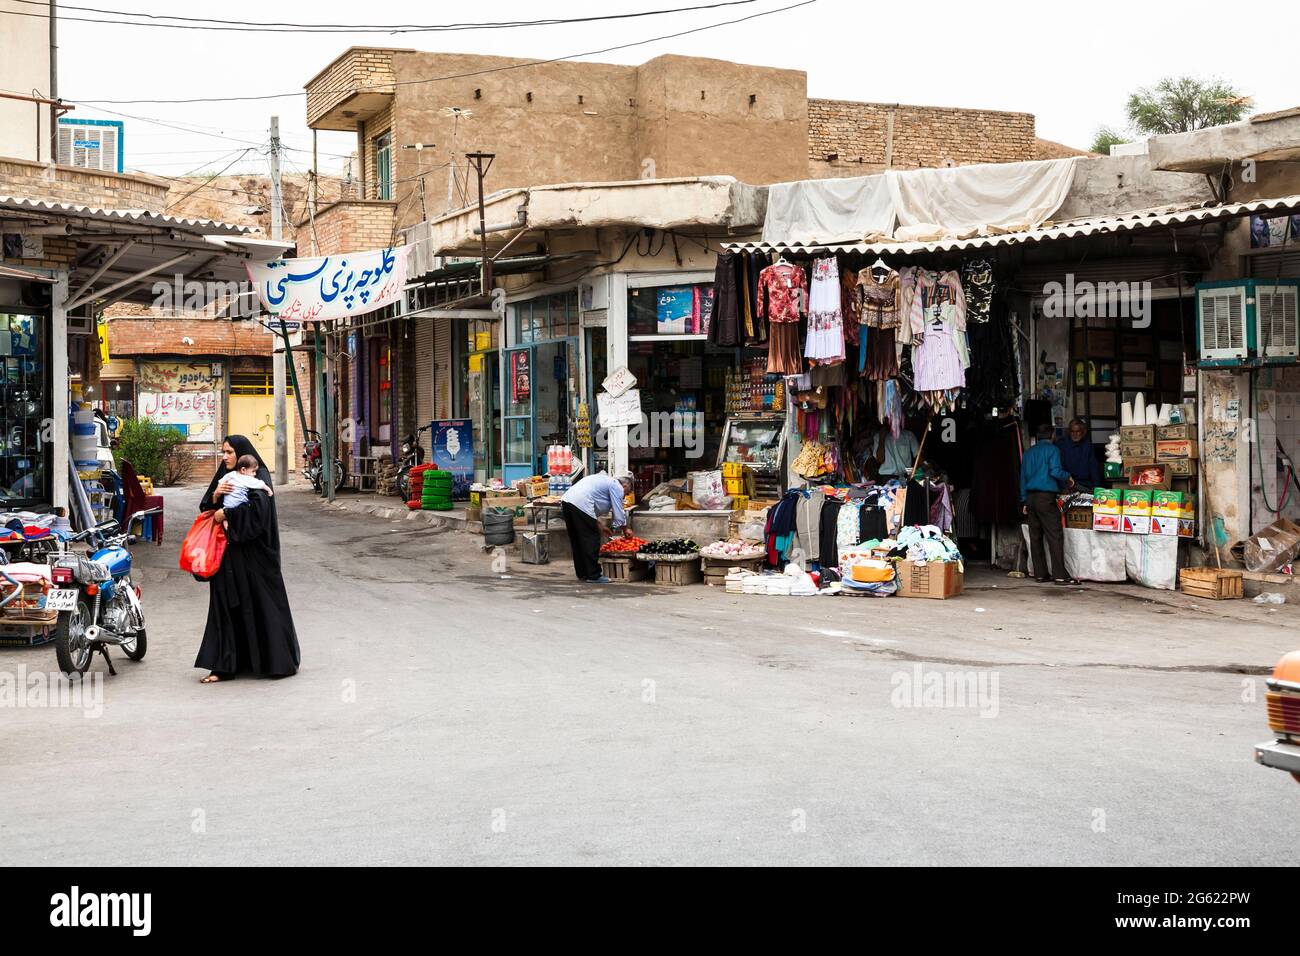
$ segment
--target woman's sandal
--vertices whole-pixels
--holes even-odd
[[[210,673],[210,674],[200,679],[200,683],[207,684],[219,682],[224,679],[215,673]]]

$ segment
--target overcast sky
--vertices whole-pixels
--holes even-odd
[[[1038,136],[1086,149],[1098,124],[1122,126],[1124,101],[1131,90],[1174,74],[1222,77],[1253,96],[1261,112],[1300,104],[1300,68],[1295,51],[1300,4],[1280,1],[1232,6],[1196,0],[1092,0],[1086,3],[1014,2],[920,2],[877,5],[860,0],[817,0],[796,9],[582,59],[634,64],[668,52],[806,70],[811,97],[1028,111],[1036,115]],[[60,95],[76,100],[212,97],[298,93],[274,100],[188,104],[142,103],[79,107],[73,117],[114,116],[103,109],[198,128],[194,134],[127,119],[127,165],[167,175],[218,171],[246,146],[265,143],[269,116],[278,112],[287,145],[308,151],[312,142],[305,123],[304,83],[350,44],[549,58],[628,43],[789,6],[799,0],[757,0],[740,6],[603,23],[437,33],[262,34],[160,29],[60,20]],[[595,15],[690,6],[703,0],[640,0],[462,3],[436,3],[402,0],[279,2],[232,0],[204,6],[146,0],[68,0],[63,15],[112,19],[112,15],[70,9],[73,4],[114,10],[261,21],[333,23],[435,23]],[[354,147],[350,134],[321,133],[320,149],[345,154]],[[1263,34],[1285,40],[1277,49],[1249,49],[1232,38]],[[266,172],[265,155],[249,154],[230,171]],[[310,152],[290,152],[290,168],[309,166]],[[322,156],[322,169],[340,170],[342,160]]]

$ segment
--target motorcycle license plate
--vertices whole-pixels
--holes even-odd
[[[77,589],[65,589],[51,590],[46,597],[45,604],[45,610],[62,612],[71,611],[75,608],[79,593]]]

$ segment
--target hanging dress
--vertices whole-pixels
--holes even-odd
[[[758,280],[758,315],[768,323],[769,340],[768,373],[787,375],[797,375],[803,372],[799,336],[801,293],[807,293],[807,281],[803,269],[787,263],[783,264],[779,262],[762,270]]]
[[[897,272],[886,269],[882,278],[877,280],[874,267],[860,270],[858,277],[860,334],[859,369],[869,380],[880,381],[896,377],[898,373],[895,345],[895,334],[902,320],[900,308],[900,278]]]
[[[833,256],[816,260],[814,265],[808,308],[808,328],[803,356],[815,365],[828,365],[844,362],[845,350],[839,271],[837,260]]]

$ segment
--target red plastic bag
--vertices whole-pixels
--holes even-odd
[[[184,538],[180,552],[180,568],[202,579],[211,578],[219,569],[227,543],[224,527],[213,519],[214,512],[203,512],[195,520],[191,528]]]

